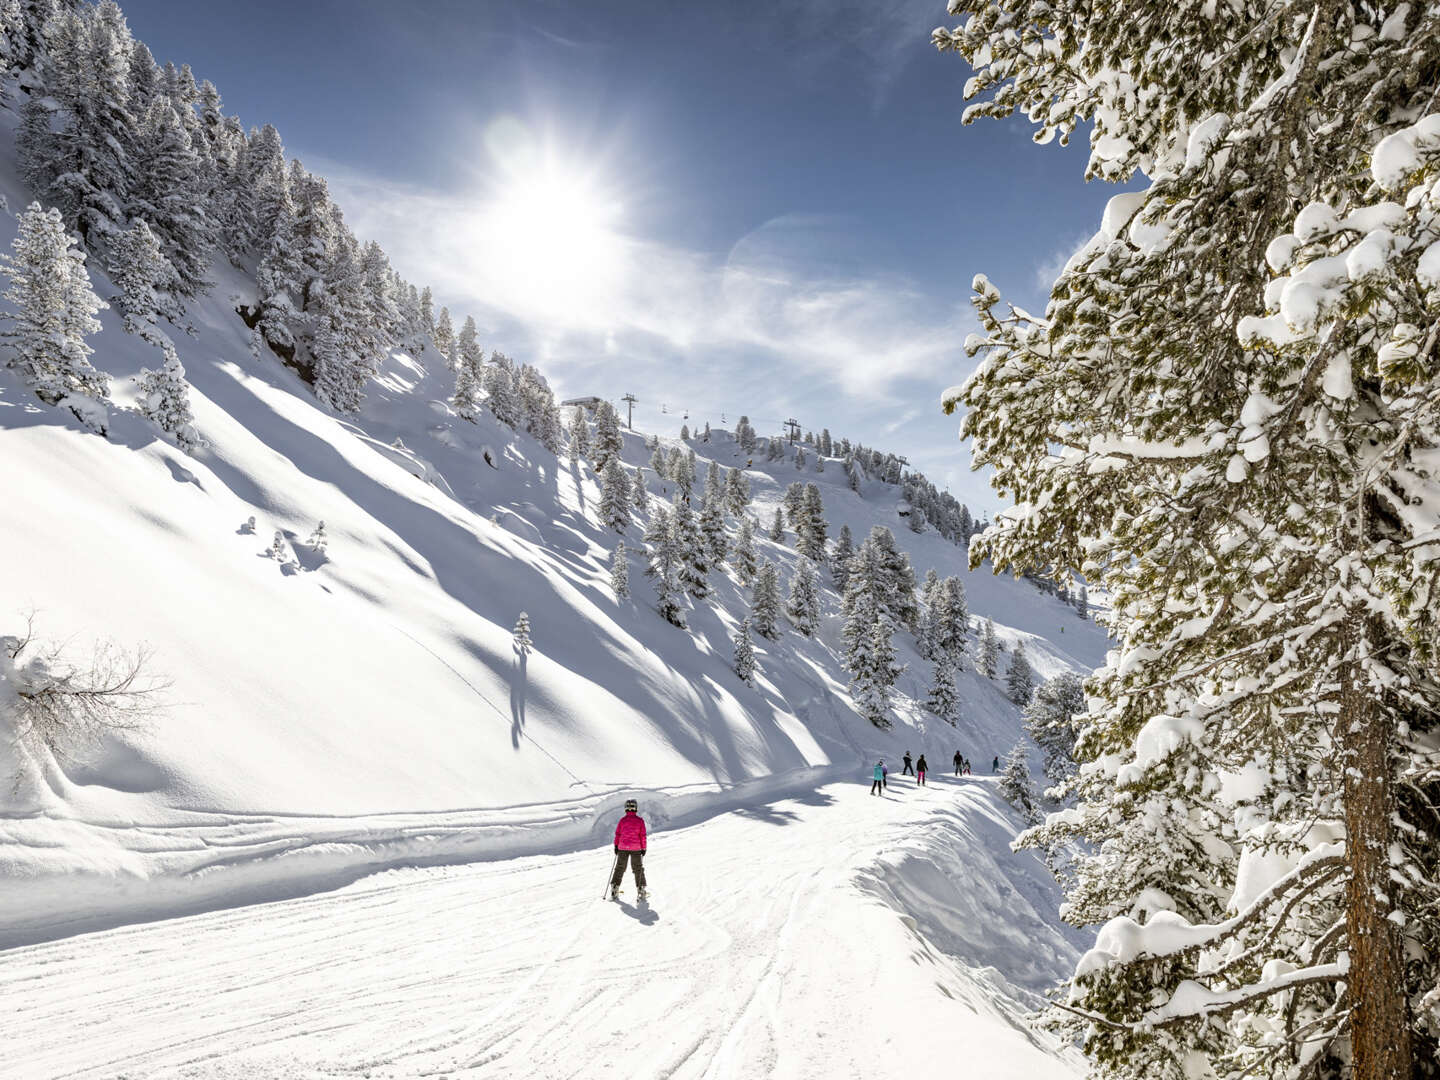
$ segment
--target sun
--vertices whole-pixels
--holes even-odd
[[[582,167],[548,157],[541,161],[532,157],[507,170],[492,196],[482,203],[471,231],[476,248],[472,256],[488,264],[486,277],[505,291],[509,299],[538,314],[590,313],[609,303],[624,281],[627,243],[617,228],[622,208],[590,179]]]

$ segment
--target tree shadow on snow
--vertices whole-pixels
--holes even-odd
[[[513,748],[519,750],[524,729],[528,665],[528,654],[518,651],[515,673],[511,680],[510,703],[512,718],[511,740]]]

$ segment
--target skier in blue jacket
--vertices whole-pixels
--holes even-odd
[[[883,761],[878,761],[873,770],[873,779],[871,793],[872,795],[881,794],[885,779]]]

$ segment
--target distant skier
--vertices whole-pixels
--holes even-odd
[[[955,775],[960,776],[962,772],[963,762],[964,760],[962,754],[957,750],[954,755],[953,759]]]
[[[963,775],[972,775],[972,768],[970,760],[966,758],[963,763]]]
[[[883,759],[881,763],[882,767],[882,779],[884,788],[888,789],[888,768],[884,767]]]
[[[912,767],[912,759],[908,749],[902,758],[904,767],[902,771],[902,775],[914,775]]]
[[[874,767],[871,792],[872,795],[883,794],[884,780],[885,780],[883,762],[879,760]]]
[[[992,764],[992,772],[998,773],[999,767],[999,761],[998,755],[994,757]]]
[[[638,900],[643,902],[647,899],[646,882],[643,860],[647,845],[646,825],[644,819],[638,815],[638,802],[632,798],[625,802],[625,814],[616,825],[614,845],[616,861],[611,880],[610,899],[617,900],[619,896],[619,888],[628,863],[632,867],[637,888]]]
[[[928,770],[926,759],[923,753],[919,757],[916,763],[917,775],[917,786],[924,786],[926,782],[926,774]]]

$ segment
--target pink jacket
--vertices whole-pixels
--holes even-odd
[[[635,811],[629,811],[618,821],[615,833],[615,847],[623,851],[645,851],[647,842],[645,821]]]

